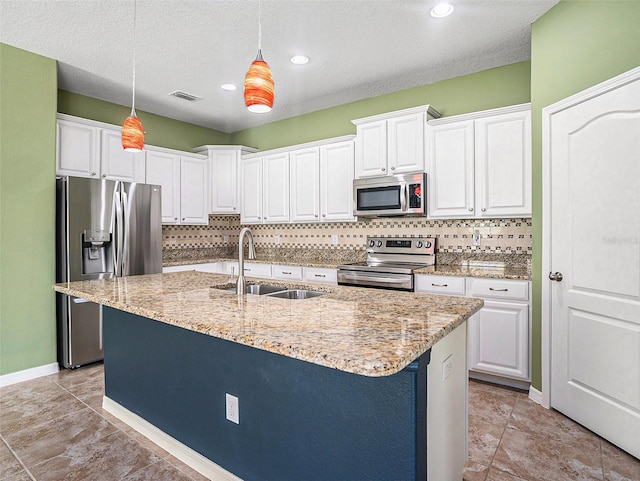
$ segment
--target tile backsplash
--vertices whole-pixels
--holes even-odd
[[[437,237],[437,253],[442,254],[518,254],[531,255],[532,245],[531,218],[433,220],[426,218],[409,217],[405,218],[382,218],[353,222],[250,225],[257,249],[287,248],[292,249],[333,249],[364,250],[367,236]],[[195,226],[163,226],[163,246],[165,250],[236,247],[241,226],[239,215],[209,215],[209,225]],[[474,246],[472,237],[476,230],[480,235],[480,246]],[[332,236],[337,236],[338,244],[332,245]],[[279,235],[279,245],[275,242]]]

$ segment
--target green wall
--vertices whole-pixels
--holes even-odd
[[[246,145],[264,150],[356,133],[355,127],[350,120],[425,104],[430,104],[444,116],[452,115],[530,102],[530,62],[526,61],[423,86],[409,89],[350,103],[233,133],[231,137],[231,144]]]
[[[151,145],[191,152],[194,147],[205,145],[226,145],[230,143],[230,134],[188,123],[149,113],[136,109],[136,112],[143,124],[145,132],[145,143]],[[58,112],[103,122],[115,125],[121,125],[130,113],[130,106],[123,106],[62,90],[58,90]]]
[[[640,1],[568,1],[564,0],[533,24],[532,31],[531,86],[533,151],[533,292],[532,385],[541,390],[541,282],[547,282],[542,267],[542,109],[547,106],[578,92],[640,65]]]
[[[56,362],[55,297],[51,287],[55,280],[55,161],[57,76],[56,61],[0,43],[0,375]]]

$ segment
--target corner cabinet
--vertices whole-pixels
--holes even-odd
[[[122,149],[121,140],[121,131],[118,127],[103,123],[61,114],[57,115],[57,125],[56,175],[96,178],[129,182],[145,182],[145,152],[127,152]]]
[[[431,121],[427,127],[427,167],[429,191],[429,216],[436,218],[455,218],[531,216],[531,115],[529,103],[517,106],[480,112]]]
[[[355,176],[358,178],[380,176],[423,171],[425,167],[425,127],[427,120],[438,118],[440,114],[429,105],[412,108],[354,120],[351,122],[356,125]]]
[[[147,160],[146,167],[146,180],[148,184],[157,184],[162,186],[162,214],[163,224],[208,224],[209,205],[208,188],[208,161],[206,157],[157,147],[146,147]]]

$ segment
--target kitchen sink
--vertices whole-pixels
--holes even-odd
[[[259,284],[248,284],[246,287],[246,293],[248,294],[263,295],[282,291],[287,288],[280,286],[267,285]],[[231,292],[236,292],[236,286],[231,286],[229,287],[225,287],[224,290]]]
[[[316,291],[301,289],[290,289],[288,290],[283,290],[269,294],[268,293],[268,297],[272,297],[284,299],[295,299],[297,300],[302,299],[306,299],[321,296],[327,293],[325,292]]]

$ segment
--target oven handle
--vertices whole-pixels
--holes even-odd
[[[356,275],[340,274],[344,279],[363,280],[377,282],[396,283],[394,284],[406,283],[408,279],[404,278],[396,278],[382,277],[366,275]]]

